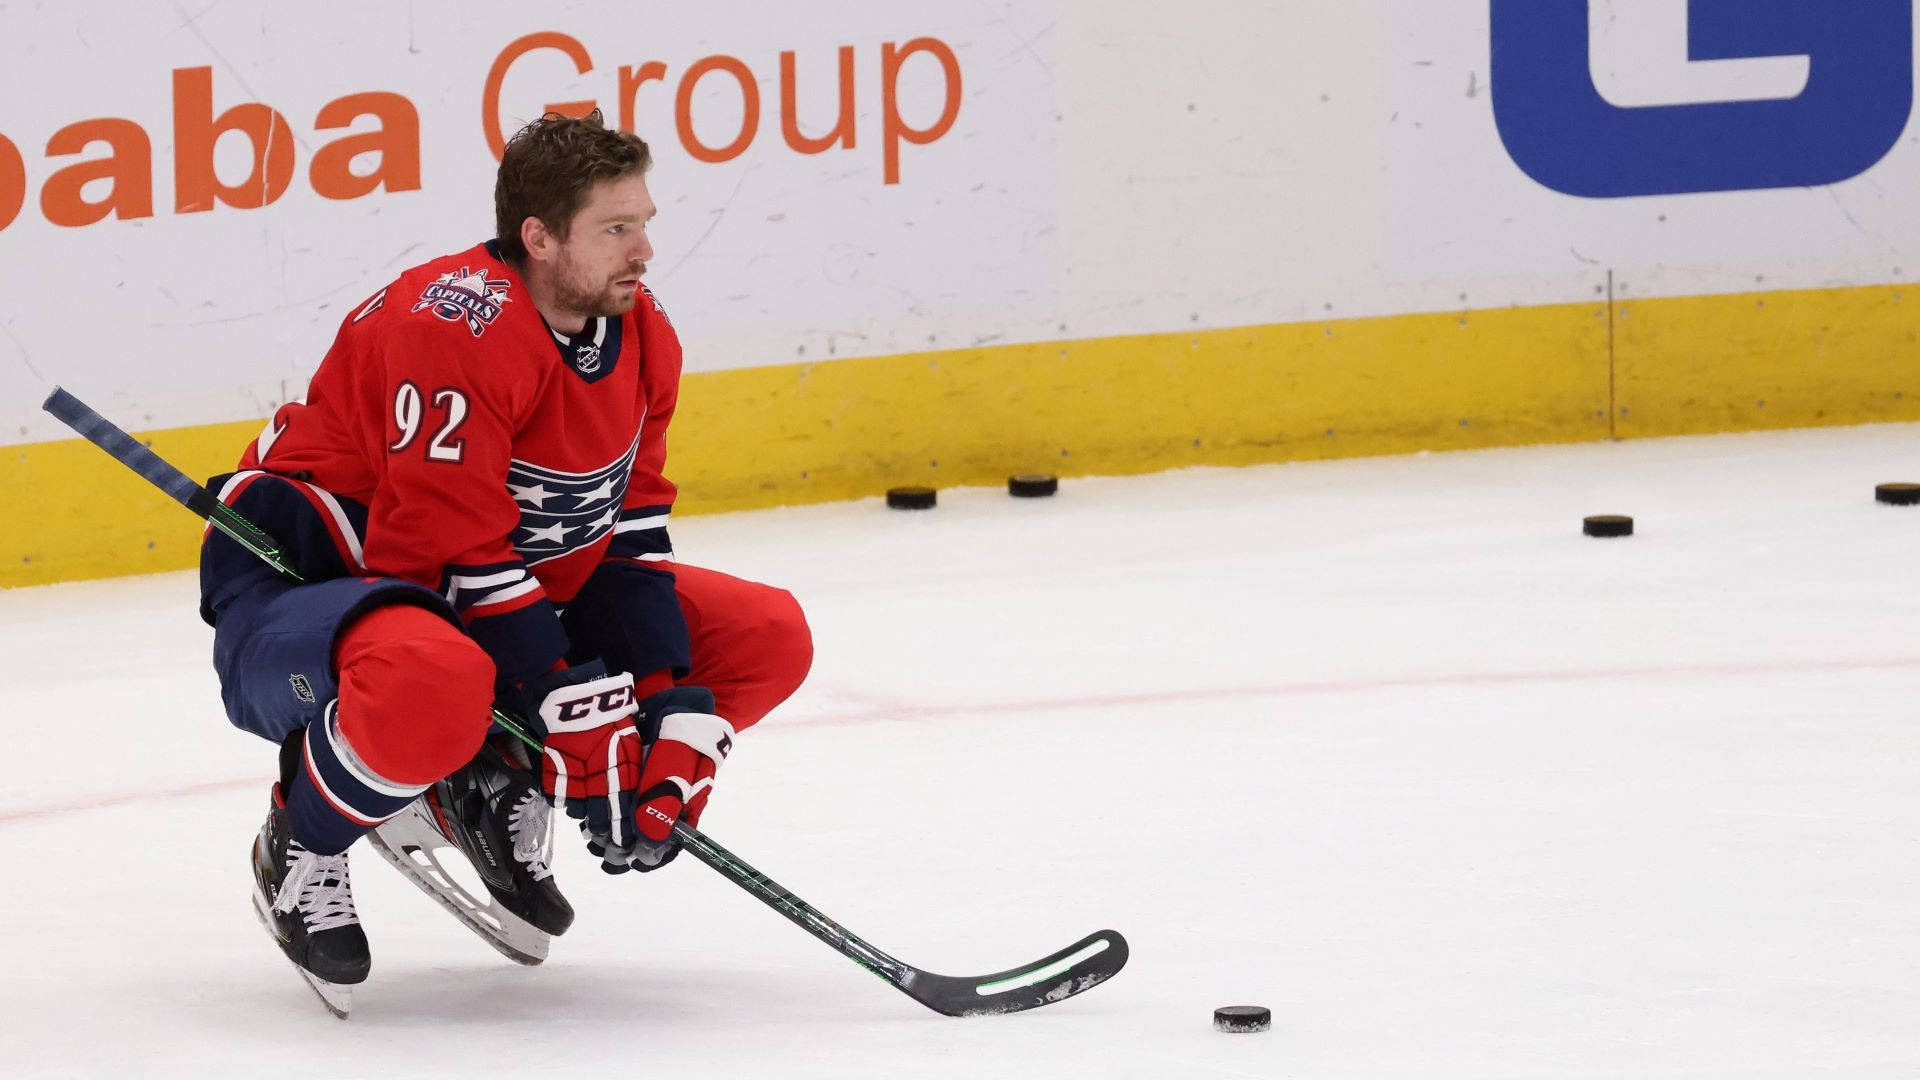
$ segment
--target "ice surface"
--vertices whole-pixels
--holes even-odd
[[[9,1076],[589,1076],[1023,1078],[1915,1076],[1920,1063],[1920,510],[1875,504],[1875,482],[1920,479],[1920,425],[1870,427],[1066,480],[1053,500],[949,489],[935,512],[889,512],[879,501],[682,520],[673,527],[682,558],[792,588],[812,615],[819,660],[802,693],[739,743],[704,824],[717,839],[855,931],[911,963],[958,976],[1022,964],[1107,925],[1128,935],[1130,968],[1086,996],[1023,1015],[960,1022],[926,1012],[688,858],[659,874],[608,878],[565,836],[557,867],[581,918],[541,969],[508,964],[366,851],[355,851],[355,886],[376,959],[346,1024],[325,1016],[252,918],[244,852],[263,811],[274,748],[225,726],[188,574],[0,592],[0,699],[11,762],[0,796],[6,977],[0,980],[0,1071]],[[1214,1007],[1269,1005],[1273,1031],[1229,1037],[1211,1029]],[[1634,515],[1630,539],[1583,538],[1582,515]]]

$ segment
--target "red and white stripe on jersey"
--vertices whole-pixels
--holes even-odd
[[[542,585],[524,564],[516,561],[479,566],[449,565],[446,570],[443,594],[456,610],[469,617],[480,617],[504,614],[530,605],[545,597]]]
[[[365,572],[364,541],[343,507],[333,494],[313,484],[261,470],[254,469],[232,474],[216,496],[221,503],[232,506],[247,488],[260,478],[271,476],[290,485],[312,504],[325,524],[336,549],[345,563],[356,572]],[[209,523],[203,537],[212,529]]]

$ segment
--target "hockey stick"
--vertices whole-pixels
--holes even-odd
[[[275,568],[297,581],[304,579],[286,560],[276,541],[233,510],[218,501],[210,492],[59,386],[54,388],[42,407],[66,425]]]
[[[991,1015],[1035,1009],[1091,989],[1119,972],[1130,956],[1126,941],[1117,931],[1099,931],[1045,958],[1016,968],[977,977],[947,977],[908,965],[858,937],[691,826],[677,821],[673,831],[683,848],[801,928],[930,1009],[949,1016]],[[216,499],[203,487],[69,393],[57,386],[42,405],[45,410],[281,572],[301,581],[274,538]],[[495,705],[493,722],[537,751],[542,747],[515,718]]]

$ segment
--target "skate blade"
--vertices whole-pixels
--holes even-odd
[[[337,1019],[346,1020],[350,1016],[352,997],[351,986],[321,979],[296,964],[282,952],[283,956],[301,979],[315,994],[326,1009]],[[263,898],[256,892],[253,898],[254,912],[264,928],[277,944],[279,940],[273,922],[265,908]]]
[[[465,859],[459,848],[432,824],[421,801],[416,801],[395,817],[381,824],[368,838],[375,850],[413,883],[505,957],[523,965],[536,966],[548,957],[551,936],[502,907],[489,893],[483,899],[475,897],[447,872],[437,853],[450,850],[455,858]]]
[[[342,1020],[349,1019],[352,1003],[352,992],[349,986],[325,981],[296,966],[296,971],[314,992],[324,1007],[336,1018]]]

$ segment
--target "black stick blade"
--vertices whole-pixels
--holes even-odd
[[[976,977],[951,977],[914,969],[897,985],[913,999],[944,1015],[960,1017],[997,1015],[1042,1007],[1084,992],[1117,975],[1129,957],[1128,944],[1119,932],[1105,929],[1045,958],[1022,967]]]

